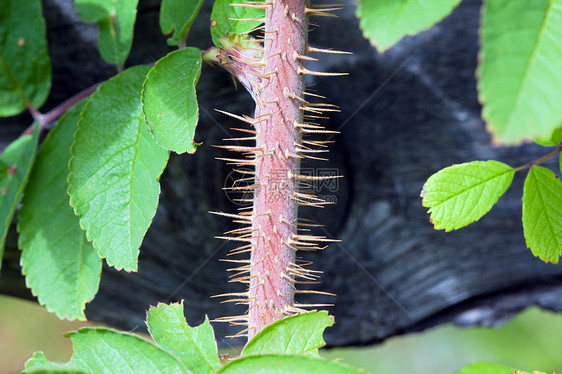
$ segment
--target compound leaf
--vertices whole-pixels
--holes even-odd
[[[194,374],[202,374],[211,373],[220,366],[214,332],[207,318],[202,324],[196,327],[190,327],[186,322],[183,311],[184,309],[183,302],[168,305],[160,303],[155,307],[151,307],[147,314],[147,324],[149,332],[157,344],[177,358]]]
[[[535,256],[546,262],[558,263],[562,250],[562,183],[556,175],[548,169],[539,166],[535,166],[530,169],[524,184],[523,199],[523,214],[522,218],[524,233],[527,245]]]
[[[261,331],[251,340],[247,344],[243,351],[243,355],[272,354],[278,353],[287,354],[298,354],[307,353],[318,357],[318,348],[326,344],[322,336],[326,328],[332,326],[334,322],[334,318],[328,315],[328,311],[313,311],[284,318],[273,323],[267,326]]]
[[[39,127],[37,123],[34,123],[34,129],[32,134],[21,136],[9,145],[0,156],[0,261],[4,250],[6,236],[18,203],[26,185],[33,162],[35,158],[39,135]]]
[[[98,289],[101,269],[101,262],[98,254],[87,240],[85,234],[80,227],[78,218],[70,207],[67,192],[68,165],[73,137],[84,103],[82,102],[71,109],[60,119],[58,124],[49,134],[41,146],[24,194],[18,222],[19,246],[22,250],[21,260],[22,272],[26,277],[26,283],[41,304],[60,318],[85,320],[84,309],[86,303],[92,300]]]
[[[80,119],[71,152],[69,183],[70,202],[80,219],[81,227],[86,230],[88,239],[92,241],[100,256],[107,259],[108,263],[116,268],[136,271],[139,247],[156,211],[160,189],[158,180],[167,163],[168,153],[155,143],[148,131],[148,126],[143,119],[140,96],[142,84],[149,69],[147,66],[137,66],[124,71],[101,85],[90,99]]]
[[[78,11],[79,16],[83,22],[97,22],[99,31],[98,42],[98,47],[102,58],[109,63],[116,63],[122,67],[127,58],[132,45],[134,25],[136,20],[138,0],[75,0],[75,4]]]
[[[159,22],[162,33],[166,35],[173,33],[167,40],[168,45],[177,45],[185,42],[188,32],[200,9],[204,1],[205,0],[162,0],[159,18]]]
[[[492,161],[475,161],[451,166],[443,169],[430,177],[425,184],[422,192],[423,206],[429,208],[430,218],[436,229],[449,231],[461,228],[479,219],[486,214],[509,187],[514,175],[514,169],[507,165],[500,162],[491,160]]]
[[[520,143],[523,139],[532,139],[546,135],[562,123],[562,89],[562,69],[557,68],[562,65],[562,1],[556,0],[516,1],[502,0],[489,0],[484,2],[483,19],[481,29],[482,47],[480,51],[478,71],[478,88],[480,101],[483,105],[483,117],[487,122],[495,142],[510,144]]]
[[[38,108],[43,104],[47,97],[51,87],[51,65],[47,50],[46,27],[42,12],[40,0],[0,0],[0,116],[12,116],[24,111],[29,102],[31,107]]]
[[[150,132],[158,144],[164,148],[179,153],[194,153],[198,144],[193,141],[199,115],[199,110],[195,88],[200,75],[202,62],[200,49],[189,47],[172,52],[158,61],[150,71],[144,84],[142,93],[143,109],[146,120],[150,127]]]
[[[470,364],[454,374],[511,374],[515,371],[507,366],[491,363],[476,363],[474,364]]]
[[[360,27],[363,31],[365,36],[382,52],[395,44],[406,35],[413,35],[432,26],[447,16],[462,0],[419,1],[417,0],[359,0],[357,13],[360,19]]]
[[[240,34],[247,33],[258,26],[263,22],[257,21],[242,21],[245,19],[262,19],[265,15],[265,9],[234,6],[230,4],[240,4],[246,2],[252,3],[251,1],[243,0],[215,0],[212,10],[211,17],[211,34],[213,42],[217,47],[223,47],[219,39],[230,34]]]
[[[308,356],[300,355],[260,355],[258,356],[245,356],[239,359],[234,360],[219,369],[215,374],[244,374],[248,373],[257,374],[300,374],[319,373],[342,374],[350,374],[365,373],[365,371],[352,368],[342,364]]]

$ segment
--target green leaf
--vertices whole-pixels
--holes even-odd
[[[430,220],[437,230],[445,229],[447,231],[458,229],[478,220],[487,213],[509,187],[514,175],[514,169],[507,165],[500,162],[491,160],[492,161],[476,161],[451,166],[443,169],[430,177],[425,184],[421,194],[423,206],[430,208],[427,213],[431,213]]]
[[[86,230],[88,239],[92,241],[100,256],[107,259],[108,263],[116,268],[136,271],[139,247],[156,211],[160,189],[158,180],[167,163],[168,153],[155,143],[148,131],[148,126],[143,119],[140,96],[143,81],[149,68],[145,66],[137,66],[123,72],[102,84],[89,100],[79,122],[71,152],[69,183],[70,203],[80,218],[81,227]]]
[[[159,303],[157,307],[151,307],[147,314],[147,324],[149,332],[158,345],[177,358],[194,374],[200,374],[211,373],[220,366],[214,332],[207,318],[205,319],[204,323],[196,327],[190,327],[186,322],[183,311],[184,307],[183,302],[168,305]]]
[[[185,42],[188,32],[200,9],[204,1],[205,0],[162,0],[159,19],[160,27],[163,34],[171,34],[173,31],[173,35],[167,39],[168,45],[178,45]]]
[[[158,61],[150,71],[144,84],[142,93],[143,109],[146,120],[150,127],[150,131],[158,144],[164,148],[179,153],[194,153],[198,144],[194,142],[194,136],[199,116],[199,111],[195,88],[200,75],[202,62],[200,49],[189,47],[172,52]]]
[[[562,123],[562,89],[562,69],[557,68],[562,65],[562,2],[558,0],[510,1],[499,0],[488,0],[484,2],[481,32],[482,47],[479,58],[480,63],[477,70],[479,98],[483,106],[483,117],[486,121],[496,143],[516,144],[525,139],[532,139],[546,135]]]
[[[101,57],[108,63],[117,63],[121,68],[128,57],[132,44],[134,25],[136,20],[138,0],[75,0],[75,4],[78,11],[79,16],[83,22],[97,22],[99,31],[98,41],[98,45]]]
[[[365,36],[382,52],[395,44],[405,36],[412,35],[429,28],[443,19],[462,1],[459,0],[421,1],[415,0],[359,0],[358,5],[357,13],[360,19],[360,27],[363,31]]]
[[[16,208],[27,182],[32,165],[34,160],[38,142],[39,132],[39,126],[35,122],[33,133],[29,135],[21,136],[9,145],[0,156],[0,161],[4,168],[0,173],[0,266],[5,244],[6,237]]]
[[[477,363],[473,364],[470,364],[454,374],[513,374],[514,369],[507,367],[507,366],[490,363]]]
[[[232,361],[218,370],[215,374],[245,374],[249,373],[256,374],[303,374],[318,373],[341,374],[350,374],[365,373],[365,371],[352,368],[342,364],[302,355],[261,355],[259,356],[247,356]]]
[[[248,343],[242,352],[244,356],[250,355],[280,353],[287,354],[296,354],[307,353],[318,357],[318,348],[326,344],[322,337],[325,329],[333,325],[334,321],[333,317],[328,315],[328,311],[313,311],[284,318],[273,323],[267,326],[252,339]]]
[[[556,175],[548,169],[539,166],[535,166],[530,169],[524,184],[523,199],[523,213],[522,217],[524,233],[527,245],[535,256],[546,262],[558,263],[562,250],[562,183]]]
[[[85,320],[84,309],[86,303],[92,300],[98,289],[101,269],[101,261],[96,251],[86,239],[85,234],[80,227],[78,218],[70,207],[67,192],[68,165],[73,136],[85,102],[81,102],[73,107],[60,119],[58,124],[49,134],[41,146],[24,194],[18,220],[19,246],[22,250],[21,262],[22,272],[26,277],[26,283],[41,304],[60,318]]]
[[[69,363],[65,364],[53,364],[63,368],[74,368],[91,373],[113,373],[117,374],[132,373],[136,374],[147,373],[160,373],[164,374],[189,373],[177,359],[168,353],[145,340],[131,334],[103,328],[85,328],[74,332],[68,333],[64,336],[69,336],[72,340],[74,352]],[[32,365],[41,369],[50,369],[48,363],[42,354],[38,357],[39,361],[33,362],[37,355],[26,363],[26,369],[30,369]]]
[[[259,26],[263,22],[257,21],[237,21],[247,19],[262,19],[265,15],[265,10],[263,9],[235,6],[231,6],[230,4],[252,3],[252,1],[244,0],[215,0],[212,10],[211,17],[211,34],[213,42],[217,47],[223,47],[219,39],[229,34],[243,34],[248,32]]]
[[[45,102],[51,87],[51,63],[48,55],[45,22],[42,15],[41,2],[37,0],[0,0],[0,62],[0,116],[13,116],[25,110],[28,102],[34,108],[39,108]]]
[[[73,364],[69,363],[57,363],[48,361],[44,354],[41,352],[36,352],[25,364],[25,373],[66,373],[70,374],[91,373],[88,371],[83,371],[76,368]]]
[[[558,127],[548,134],[548,135],[534,139],[535,142],[540,145],[548,147],[549,146],[556,146],[562,142],[562,127]]]

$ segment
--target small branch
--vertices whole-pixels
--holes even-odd
[[[43,131],[46,126],[57,119],[69,109],[74,105],[83,99],[88,97],[96,90],[100,83],[93,85],[82,91],[76,94],[45,114],[40,114],[36,109],[29,107],[28,108],[32,115],[35,120],[39,122],[39,132]],[[32,133],[33,129],[33,125],[30,125],[21,135],[28,135]]]
[[[529,162],[514,169],[515,171],[519,171],[521,170],[530,168],[534,166],[542,163],[552,157],[562,152],[562,144],[559,144],[555,150],[536,160]]]

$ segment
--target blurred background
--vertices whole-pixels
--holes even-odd
[[[322,355],[329,359],[341,359],[348,364],[366,369],[373,374],[382,373],[405,374],[452,374],[467,364],[481,361],[494,362],[520,369],[531,370],[535,369],[549,373],[555,371],[562,372],[562,316],[533,307],[526,310],[500,328],[459,328],[449,324],[419,333],[393,337],[380,344],[372,346],[330,349],[322,351]],[[0,342],[0,374],[16,373],[23,369],[25,361],[36,351],[43,351],[48,359],[55,361],[68,361],[72,351],[70,340],[61,334],[92,324],[85,322],[71,322],[59,320],[37,304],[0,295],[0,329],[2,338]],[[237,353],[229,352],[232,356]]]

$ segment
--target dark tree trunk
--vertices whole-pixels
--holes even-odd
[[[332,346],[370,344],[395,334],[404,333],[451,321],[463,325],[497,325],[531,304],[554,310],[562,310],[562,268],[536,260],[525,246],[520,217],[523,174],[516,176],[512,187],[484,219],[462,230],[448,233],[434,231],[419,196],[424,181],[434,172],[451,164],[475,160],[496,159],[517,167],[546,153],[544,148],[532,145],[507,148],[492,148],[481,118],[474,75],[478,48],[479,1],[466,1],[438,26],[406,40],[381,56],[362,38],[352,4],[340,13],[340,19],[319,19],[320,27],[309,36],[313,46],[353,51],[353,57],[326,55],[312,70],[351,72],[349,77],[314,79],[315,89],[341,108],[325,125],[340,132],[331,148],[330,163],[308,163],[302,166],[329,173],[336,169],[345,177],[336,184],[323,186],[318,194],[337,201],[337,205],[321,209],[302,209],[300,215],[326,225],[318,233],[343,240],[319,252],[304,255],[314,261],[314,267],[325,272],[320,290],[337,293],[337,298],[309,297],[312,302],[333,302],[336,325],[327,331],[327,341]],[[204,142],[195,155],[173,156],[163,177],[160,207],[142,247],[138,273],[130,274],[104,268],[100,292],[86,310],[88,318],[128,329],[144,329],[145,310],[150,305],[184,299],[189,322],[200,323],[206,313],[212,318],[243,312],[243,307],[219,304],[211,295],[240,289],[230,284],[223,259],[232,244],[212,238],[232,226],[229,220],[208,214],[208,210],[234,212],[237,206],[221,188],[229,183],[230,168],[213,158],[223,154],[210,146],[231,135],[230,127],[237,127],[237,122],[214,111],[213,107],[239,114],[250,114],[253,106],[249,95],[235,90],[229,75],[218,69],[205,66],[198,88],[201,117],[195,140]],[[44,112],[71,95],[114,74],[116,69],[103,63],[96,52],[95,26],[79,24],[71,0],[47,0],[43,1],[54,68],[53,90]],[[140,1],[133,51],[128,64],[150,63],[169,51],[158,29],[158,1]],[[16,234],[11,233],[0,281],[1,292],[29,298],[19,274]],[[31,124],[29,115],[0,121],[0,150]],[[187,44],[209,48],[208,28],[209,1],[192,30]],[[234,331],[225,325],[214,324],[222,345],[237,342],[220,338]]]

